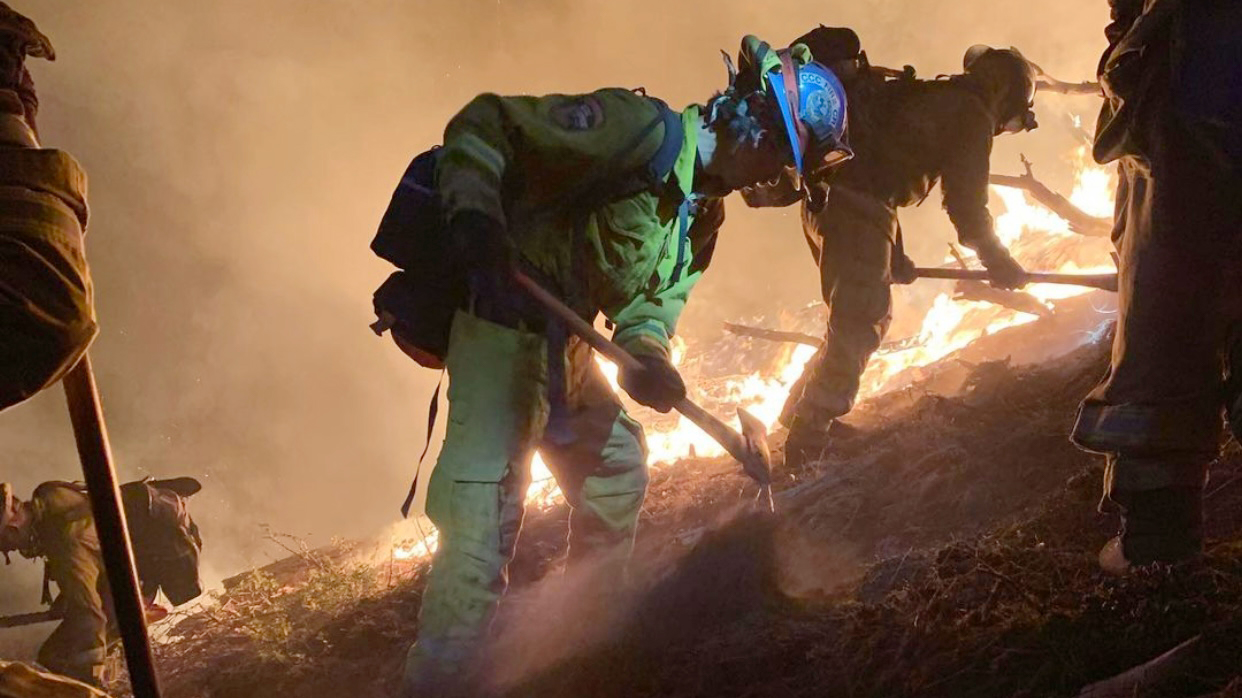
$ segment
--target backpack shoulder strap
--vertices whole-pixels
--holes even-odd
[[[653,98],[649,98],[657,107],[661,121],[664,127],[664,132],[662,143],[648,163],[646,173],[648,181],[654,184],[663,181],[673,169],[680,154],[685,138],[685,131],[681,115],[672,109],[663,101]]]

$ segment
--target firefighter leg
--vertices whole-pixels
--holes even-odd
[[[647,452],[641,426],[627,414],[596,364],[588,346],[577,340],[571,342],[569,365],[574,378],[571,382],[569,427],[574,439],[566,444],[543,443],[541,452],[561,487],[571,507],[569,561],[572,566],[588,558],[606,560],[622,567],[630,553],[648,480],[646,461]]]
[[[455,316],[446,364],[450,375],[448,426],[444,445],[429,485],[426,510],[439,532],[439,543],[422,601],[418,640],[408,653],[405,671],[406,694],[420,698],[461,682],[466,668],[487,631],[498,604],[507,587],[507,566],[512,557],[521,525],[531,457],[547,419],[545,342],[542,336],[515,330],[460,312]]]
[[[1121,571],[1130,563],[1177,560],[1197,553],[1202,542],[1202,490],[1208,465],[1219,452],[1225,389],[1222,359],[1231,326],[1237,328],[1236,265],[1242,261],[1242,219],[1235,191],[1190,140],[1172,129],[1162,129],[1151,167],[1128,157],[1123,163],[1118,208],[1120,310],[1109,376],[1084,400],[1074,432],[1075,443],[1108,456],[1105,497],[1121,507],[1126,525],[1112,552],[1125,554],[1104,567]]]
[[[897,221],[895,211],[882,203],[850,192],[834,190],[825,209],[817,216],[806,218],[804,225],[818,227],[823,249],[819,261],[823,295],[830,308],[825,342],[793,389],[782,417],[782,422],[791,429],[786,448],[787,462],[800,460],[810,450],[823,446],[826,430],[831,421],[851,410],[860,388],[860,379],[871,356],[881,343],[891,323],[891,260]]]

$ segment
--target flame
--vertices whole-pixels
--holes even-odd
[[[423,517],[417,515],[413,518],[401,520],[391,526],[385,537],[391,541],[390,554],[391,560],[400,561],[420,560],[432,556],[438,547],[439,535],[435,527]],[[382,563],[387,561],[377,558],[376,563]]]
[[[528,487],[526,499],[527,506],[534,506],[539,509],[545,509],[559,502],[562,497],[562,492],[553,474],[547,466],[540,453],[536,452],[532,458],[531,469],[531,483]]]
[[[1110,169],[1096,165],[1091,159],[1089,147],[1079,146],[1075,153],[1075,181],[1069,200],[1076,206],[1088,214],[1101,218],[1111,219],[1114,214],[1116,179],[1115,173]]]
[[[899,387],[902,377],[911,369],[928,366],[981,338],[1004,329],[1033,322],[1038,316],[982,302],[955,300],[950,290],[935,297],[916,336],[899,348],[874,354],[861,380],[860,400]],[[1077,273],[1112,272],[1109,240],[1076,234],[1065,220],[1029,199],[1025,191],[993,186],[1004,210],[995,220],[997,234],[1026,268]],[[770,428],[775,425],[789,391],[814,353],[814,348],[800,345],[783,353],[767,371],[729,378],[712,392],[716,403],[745,407]],[[1087,146],[1081,146],[1073,153],[1074,181],[1070,201],[1089,215],[1105,218],[1112,216],[1115,182],[1112,172],[1091,162]],[[723,449],[684,417],[678,417],[671,426],[650,430],[647,437],[651,463],[670,463],[691,455],[702,457],[722,455]],[[1023,290],[1044,304],[1090,292],[1090,288],[1036,283]],[[609,375],[615,375],[615,367],[601,361]],[[973,261],[973,252],[965,251],[965,260]],[[955,262],[950,254],[944,262]]]
[[[861,379],[860,400],[900,387],[911,370],[928,366],[990,334],[1037,320],[1037,316],[982,302],[956,300],[951,290],[935,296],[915,336],[898,347],[880,351],[874,355]],[[1003,213],[995,218],[996,232],[1020,263],[1030,269],[1079,273],[1112,272],[1109,240],[1077,235],[1064,220],[1029,199],[1024,191],[993,185],[992,190],[1001,201]],[[721,376],[703,375],[702,366],[684,366],[692,348],[679,336],[671,344],[671,362],[686,374],[692,398],[712,405],[745,408],[770,428],[775,425],[790,390],[815,352],[814,346],[784,345],[765,369],[747,374]],[[654,425],[647,433],[650,466],[657,467],[689,457],[717,457],[725,451],[703,431],[681,415],[662,416],[637,408],[644,421]],[[1112,172],[1093,163],[1085,145],[1073,153],[1074,182],[1069,201],[1091,216],[1111,218],[1116,183]],[[533,455],[527,505],[541,510],[561,502],[562,492],[540,454]],[[1064,285],[1034,284],[1023,290],[1044,304],[1087,293],[1090,289]],[[437,539],[435,532],[392,551],[396,559],[413,559],[433,553]],[[617,365],[597,355],[597,362],[615,392],[625,397],[617,384]],[[977,265],[972,252],[964,251],[964,259]],[[731,426],[740,428],[735,416]],[[947,255],[945,263],[956,261]]]
[[[415,541],[406,541],[394,544],[392,554],[394,559],[400,561],[423,558],[432,555],[438,547],[438,530],[433,529],[429,531],[426,539]]]

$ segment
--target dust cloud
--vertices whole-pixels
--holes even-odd
[[[857,561],[844,546],[811,540],[796,527],[742,505],[721,512],[689,549],[640,542],[626,574],[620,574],[599,561],[580,563],[510,593],[500,610],[491,640],[478,664],[481,678],[500,694],[543,695],[541,686],[565,684],[568,675],[589,673],[602,656],[621,657],[636,674],[668,655],[669,650],[716,636],[731,624],[797,599],[823,598],[860,577]]]
[[[196,475],[206,486],[192,506],[204,532],[206,573],[211,581],[270,559],[258,524],[323,543],[333,536],[366,536],[394,520],[425,435],[425,406],[437,379],[369,332],[371,292],[389,270],[366,248],[393,187],[410,156],[438,142],[443,125],[471,96],[485,90],[507,93],[575,92],[608,85],[643,88],[676,106],[704,100],[725,84],[719,49],[735,52],[741,35],[751,32],[783,44],[817,23],[856,27],[874,64],[915,64],[923,77],[957,71],[970,44],[1016,45],[1054,75],[1076,81],[1092,75],[1108,11],[1104,1],[1044,0],[1036,9],[1022,0],[878,0],[856,3],[630,0],[300,2],[292,0],[190,2],[19,0],[14,6],[35,18],[56,44],[59,61],[32,65],[42,98],[41,127],[45,142],[75,154],[90,172],[92,216],[88,241],[103,332],[93,351],[122,477]],[[713,266],[686,313],[684,334],[717,332],[722,320],[815,301],[818,283],[794,211],[746,211],[735,201]],[[3,476],[27,494],[42,479],[79,477],[63,397],[54,390],[0,416]],[[1091,123],[1094,104],[1040,97],[1041,132],[999,139],[993,161],[996,171],[1017,172],[1019,151],[1044,165],[1049,185],[1069,188],[1057,174],[1076,137],[1065,125],[1072,110]],[[953,233],[936,203],[902,215],[914,258],[938,261]],[[33,611],[38,599],[38,567],[18,563],[6,569],[0,612]]]

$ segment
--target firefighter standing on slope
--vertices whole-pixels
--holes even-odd
[[[1242,438],[1242,3],[1197,0],[1114,0],[1107,35],[1110,45],[1101,60],[1100,76],[1107,100],[1097,127],[1094,155],[1099,163],[1118,161],[1120,170],[1114,237],[1119,253],[1119,316],[1109,374],[1082,404],[1074,434],[1076,444],[1108,456],[1104,498],[1123,511],[1123,531],[1100,552],[1102,568],[1120,574],[1134,566],[1196,557],[1203,545],[1203,491],[1209,463],[1218,455],[1226,410],[1235,434]]]
[[[1016,50],[976,46],[965,55],[965,73],[936,81],[915,80],[910,70],[904,78],[886,79],[870,74],[864,56],[839,67],[849,93],[850,143],[857,157],[832,174],[832,186],[823,202],[803,202],[803,229],[821,276],[821,293],[830,313],[824,343],[793,387],[780,419],[789,430],[785,448],[786,463],[793,466],[819,455],[826,444],[830,424],[853,408],[867,362],[883,341],[891,322],[891,283],[911,283],[913,265],[903,253],[897,209],[922,202],[939,180],[945,207],[963,245],[975,250],[997,286],[1012,288],[1023,286],[1024,272],[997,237],[988,208],[990,157],[994,136],[1035,128],[1032,110],[1036,73]],[[802,38],[817,56],[841,52],[839,46],[852,44],[843,54],[857,54],[857,37],[851,31],[820,28]],[[751,205],[784,205],[792,202],[760,189],[743,193]]]
[[[642,94],[611,88],[580,96],[504,97],[488,94],[476,98],[448,124],[436,175],[451,234],[471,255],[471,301],[453,319],[446,363],[450,376],[448,432],[429,486],[426,511],[441,533],[421,608],[418,640],[408,654],[404,684],[408,696],[437,696],[460,685],[507,585],[507,569],[520,529],[532,455],[539,449],[571,504],[570,564],[589,557],[621,565],[630,551],[647,483],[646,452],[641,426],[627,415],[592,359],[589,347],[576,339],[558,340],[545,314],[510,283],[512,267],[519,264],[588,319],[602,312],[615,326],[614,340],[640,360],[643,371],[620,375],[620,384],[637,402],[666,412],[685,395],[685,386],[669,359],[669,341],[688,295],[708,264],[723,214],[720,198],[738,188],[777,177],[786,167],[802,174],[849,158],[844,143],[844,91],[831,71],[813,62],[805,46],[778,52],[751,36],[743,41],[740,71],[726,92],[677,114]],[[586,183],[607,192],[671,143],[675,157],[670,172],[638,191],[596,202],[577,219],[558,211],[564,195]]]

